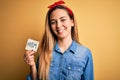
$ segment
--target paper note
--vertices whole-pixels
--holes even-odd
[[[27,43],[26,44],[26,48],[24,49],[28,50],[32,50],[36,52],[37,52],[38,47],[39,45],[39,41],[37,41],[32,39],[28,39]]]

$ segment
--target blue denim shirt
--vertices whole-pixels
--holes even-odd
[[[53,50],[52,59],[50,67],[49,76],[49,80],[94,80],[93,62],[92,57],[91,51],[87,48],[79,44],[75,41],[73,41],[69,48],[63,53],[62,54],[59,48],[58,44],[57,42]]]

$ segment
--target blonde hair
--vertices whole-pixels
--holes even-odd
[[[38,69],[38,73],[39,79],[46,80],[48,80],[49,72],[50,64],[52,57],[52,51],[56,42],[57,38],[52,32],[50,26],[50,16],[52,12],[53,11],[57,9],[63,9],[67,11],[69,16],[70,16],[71,19],[73,19],[75,26],[74,24],[74,28],[73,26],[71,32],[72,34],[71,35],[73,40],[74,40],[79,43],[78,32],[77,26],[75,25],[77,25],[75,19],[74,18],[74,14],[70,15],[72,14],[69,14],[69,13],[66,8],[66,7],[62,5],[59,5],[57,6],[51,10],[48,11],[46,17],[45,26],[45,30],[42,41],[40,47],[39,64],[38,62],[38,66],[39,65]]]

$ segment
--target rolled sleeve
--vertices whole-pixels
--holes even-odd
[[[30,74],[30,73],[26,76],[26,80],[32,80],[32,78]],[[36,62],[37,73],[38,72],[38,68],[39,64],[38,65],[39,61],[39,55]],[[37,80],[38,80],[38,79],[37,78]]]
[[[26,80],[32,80],[30,75],[27,75]]]

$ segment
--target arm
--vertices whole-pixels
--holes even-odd
[[[35,64],[34,66],[30,66],[30,74],[32,78],[32,80],[36,80],[37,78],[37,70]]]
[[[31,77],[32,80],[36,80],[37,78],[37,72],[36,65],[34,59],[34,53],[36,52],[32,51],[26,51],[26,53],[24,55],[24,59],[25,63],[29,65],[30,69],[30,74],[29,78]],[[30,79],[28,79],[28,80],[29,80]]]
[[[82,80],[94,80],[94,75],[93,64],[92,55],[90,51],[90,50],[87,51],[88,55],[88,56],[87,60],[86,65],[83,76],[82,75]]]

